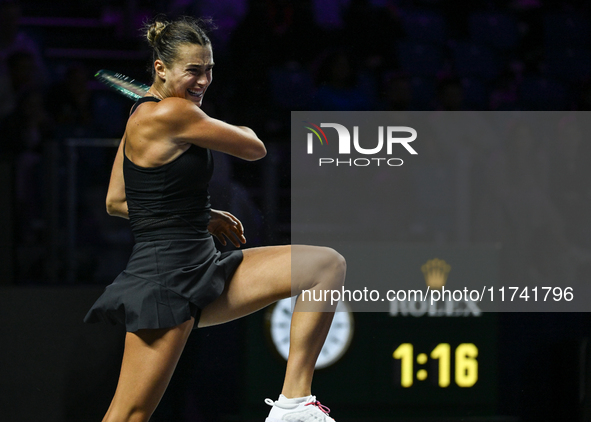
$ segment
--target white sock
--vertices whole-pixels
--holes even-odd
[[[288,398],[283,395],[284,394],[280,394],[278,401],[279,403],[288,405],[291,404],[297,404],[306,402],[308,400],[310,396],[301,397],[293,398]]]
[[[292,398],[288,398],[281,394],[276,402],[268,401],[266,402],[273,407],[270,410],[268,419],[274,421],[278,421],[283,420],[284,415],[293,411],[302,411],[302,409],[296,410],[313,399],[313,396],[300,397]]]

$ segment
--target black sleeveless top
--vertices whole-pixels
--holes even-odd
[[[210,236],[207,228],[210,217],[210,204],[207,187],[213,171],[213,160],[211,152],[207,149],[192,144],[186,151],[174,160],[161,166],[150,168],[140,167],[131,162],[124,153],[124,162],[123,166],[126,196],[132,232],[137,241],[202,238]],[[134,104],[131,113],[142,103],[150,101],[161,101],[154,97],[143,97]]]

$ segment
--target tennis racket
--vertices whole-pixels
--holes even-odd
[[[108,70],[102,69],[95,74],[95,76],[98,80],[117,92],[135,101],[142,97],[147,93],[149,86],[142,83],[126,75]]]

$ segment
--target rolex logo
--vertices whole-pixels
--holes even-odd
[[[448,275],[451,269],[451,266],[441,259],[436,258],[428,261],[422,265],[421,269],[424,275],[426,283],[430,288],[434,290],[438,290],[442,288],[446,283]]]

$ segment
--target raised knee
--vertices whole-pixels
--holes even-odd
[[[339,288],[343,286],[345,278],[346,270],[346,260],[342,255],[332,248],[324,247],[323,252],[324,255],[323,260],[325,261],[324,266],[325,271],[330,275],[329,279],[330,279],[331,288]]]
[[[335,255],[335,270],[338,276],[339,276],[340,284],[344,284],[344,283],[346,272],[347,265],[344,256],[343,256],[335,250],[333,250]]]

